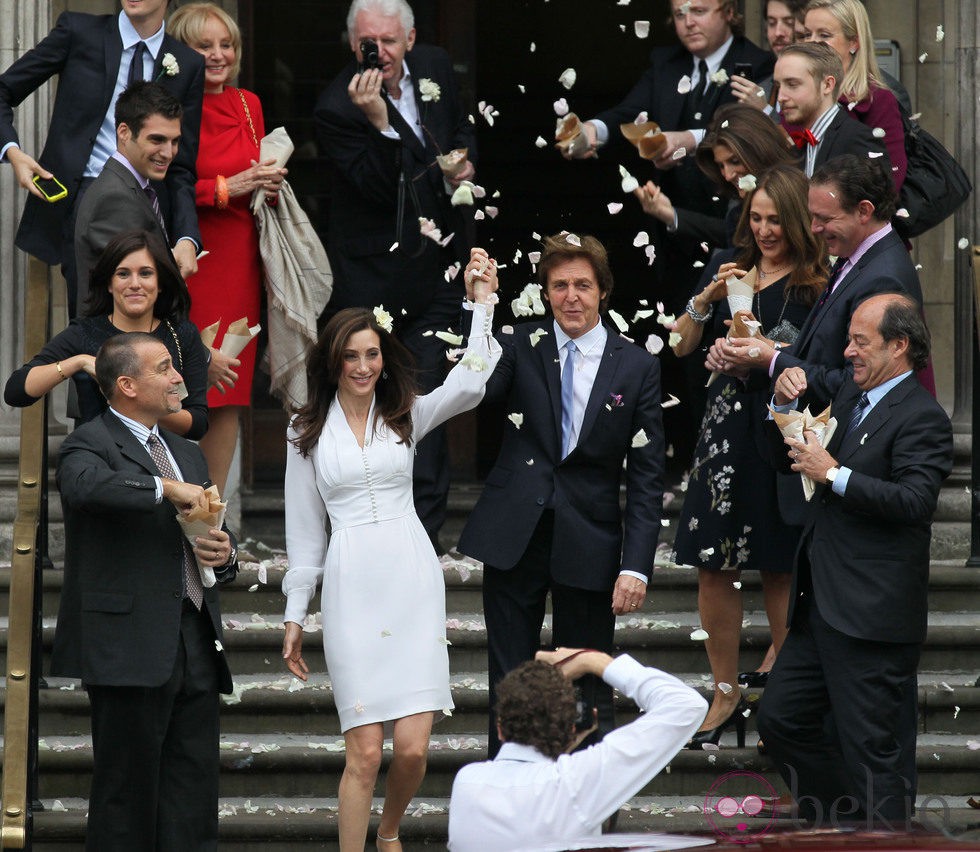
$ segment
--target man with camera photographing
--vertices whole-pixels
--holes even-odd
[[[353,0],[346,20],[353,58],[320,96],[313,116],[319,145],[331,169],[330,204],[327,246],[334,276],[334,290],[324,318],[347,306],[383,307],[395,318],[394,332],[416,357],[423,394],[442,382],[446,364],[444,343],[431,333],[457,323],[463,294],[461,279],[451,279],[446,270],[468,261],[474,222],[449,200],[459,182],[474,178],[475,130],[460,103],[450,57],[442,48],[416,43],[413,11],[404,0]],[[416,511],[435,545],[445,515],[449,476],[445,431],[440,427],[418,445],[414,469]],[[443,174],[436,157],[466,148],[461,167],[452,177]],[[420,219],[430,220],[442,235],[438,241],[420,233]]]

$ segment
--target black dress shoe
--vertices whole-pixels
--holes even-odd
[[[744,686],[751,688],[764,688],[767,684],[770,675],[770,671],[749,671],[740,673],[738,677],[738,684]]]
[[[687,748],[693,750],[702,750],[704,744],[710,744],[717,745],[724,731],[733,726],[736,728],[737,744],[739,748],[745,748],[746,714],[749,710],[749,704],[743,696],[728,718],[714,728],[699,731],[695,733],[687,744]]]

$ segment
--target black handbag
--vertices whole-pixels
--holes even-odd
[[[908,164],[905,180],[900,193],[899,206],[908,212],[908,217],[896,216],[893,223],[895,230],[905,239],[916,237],[939,224],[955,212],[968,197],[972,190],[972,185],[963,169],[939,141],[901,110],[905,137],[905,147]]]

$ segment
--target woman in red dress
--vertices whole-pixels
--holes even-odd
[[[236,22],[223,10],[212,3],[192,3],[177,9],[168,26],[171,34],[202,54],[205,59],[205,83],[197,167],[196,199],[201,235],[207,255],[199,260],[198,272],[188,282],[191,298],[190,318],[200,330],[220,321],[216,342],[219,346],[229,324],[245,316],[250,327],[259,321],[262,287],[258,236],[250,205],[254,189],[266,189],[266,203],[274,204],[286,170],[273,167],[273,159],[259,164],[259,143],[265,132],[261,105],[255,94],[227,84],[238,74],[241,62],[241,35]],[[212,349],[212,380],[217,379],[208,394],[209,430],[200,442],[213,480],[223,495],[237,441],[241,411],[250,404],[257,344],[253,341],[233,360]]]

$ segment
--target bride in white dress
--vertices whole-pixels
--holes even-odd
[[[384,722],[394,720],[394,754],[388,771],[384,808],[377,834],[378,849],[399,851],[398,825],[424,774],[429,738],[435,714],[451,711],[444,583],[439,561],[413,506],[412,473],[415,445],[428,431],[458,413],[476,407],[501,352],[490,331],[497,284],[495,265],[482,249],[473,249],[464,277],[473,322],[467,350],[441,386],[425,396],[415,396],[408,351],[389,333],[390,317],[365,309],[344,309],[330,320],[307,359],[310,399],[294,418],[289,428],[285,485],[286,536],[289,567],[282,584],[286,602],[283,656],[290,671],[304,681],[309,670],[302,656],[302,624],[321,578],[324,651],[346,745],[346,766],[340,783],[339,836],[341,851],[364,849],[372,797],[381,760]]]

